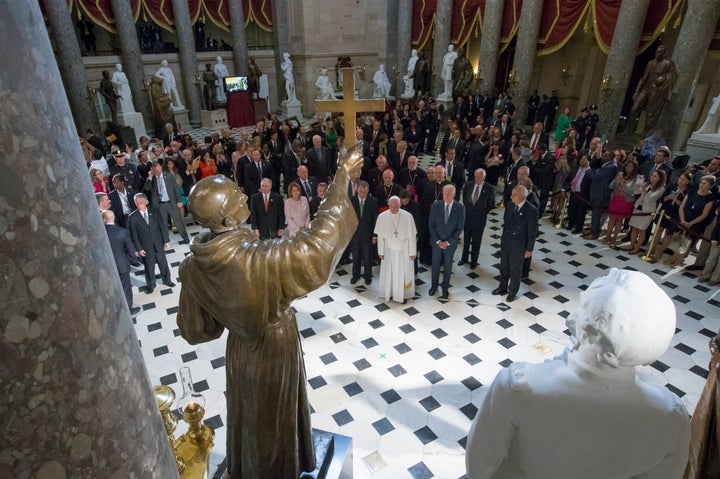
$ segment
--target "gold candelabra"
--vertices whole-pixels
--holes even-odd
[[[215,434],[213,428],[201,423],[205,413],[205,398],[194,390],[189,367],[182,367],[180,372],[183,389],[183,396],[178,400],[177,404],[183,419],[188,425],[188,431],[177,438],[174,437],[174,432],[177,427],[178,419],[171,411],[171,407],[175,399],[175,392],[169,386],[154,386],[154,391],[158,408],[160,412],[181,479],[207,479],[209,475],[210,456]]]
[[[202,78],[200,73],[198,72],[196,72],[193,79],[193,84],[197,87],[199,87],[201,84]]]
[[[604,100],[607,101],[613,90],[612,85],[612,76],[609,74],[607,74],[602,78],[600,90],[602,94]]]
[[[561,70],[563,82],[565,86],[567,86],[569,81],[573,75],[570,72],[570,66],[568,65],[564,65]]]
[[[400,74],[400,71],[397,64],[396,64],[392,66],[392,71],[396,79],[399,78]]]
[[[516,70],[515,69],[511,69],[508,74],[508,76],[507,81],[511,88],[511,89],[515,87],[518,83]]]
[[[358,68],[358,74],[361,81],[365,81],[366,75],[366,67],[364,64],[362,67]]]
[[[92,102],[97,92],[97,89],[93,87],[88,85],[87,90],[87,96],[88,100]]]

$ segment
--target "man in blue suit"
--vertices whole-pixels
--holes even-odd
[[[513,188],[511,195],[512,202],[506,205],[504,216],[504,225],[501,240],[500,284],[491,294],[500,295],[508,293],[506,302],[511,302],[515,300],[519,287],[522,274],[524,259],[531,257],[536,237],[538,219],[536,207],[526,200],[529,193],[525,186],[519,185]]]
[[[601,220],[603,211],[607,208],[610,200],[610,191],[609,186],[616,176],[618,169],[617,163],[612,152],[608,151],[602,153],[602,166],[593,171],[591,175],[589,194],[590,202],[592,206],[591,227],[590,233],[582,236],[586,239],[598,239],[601,231],[602,222]]]
[[[456,188],[452,183],[444,186],[442,192],[443,200],[434,202],[431,209],[429,219],[429,225],[432,253],[432,280],[429,292],[430,296],[434,295],[438,287],[441,262],[444,268],[441,299],[449,299],[448,291],[452,269],[453,256],[457,247],[459,238],[464,228],[465,216],[465,208],[463,204],[455,200]]]
[[[133,298],[130,274],[130,265],[136,266],[140,265],[136,250],[126,229],[114,224],[116,219],[115,215],[112,210],[107,210],[102,213],[102,217],[108,236],[116,266],[118,271],[126,300],[132,314],[139,312],[140,308],[133,308]]]

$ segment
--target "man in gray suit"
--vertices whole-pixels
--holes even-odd
[[[442,191],[443,199],[434,202],[431,208],[429,219],[429,225],[432,253],[432,279],[429,293],[432,297],[437,290],[439,282],[440,265],[444,267],[441,299],[449,299],[448,291],[452,269],[453,256],[457,247],[460,235],[463,231],[465,219],[465,208],[463,204],[455,200],[456,190],[454,184],[446,184]]]
[[[179,233],[183,239],[179,244],[189,244],[189,239],[183,219],[181,216],[180,209],[183,205],[179,187],[175,178],[167,172],[163,172],[161,164],[156,162],[150,167],[148,176],[143,189],[150,199],[150,207],[160,218],[160,223],[162,227],[167,228],[168,220],[168,216],[171,217]]]

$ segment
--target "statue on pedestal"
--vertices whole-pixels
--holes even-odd
[[[469,87],[473,77],[473,70],[471,64],[465,55],[465,48],[461,47],[458,52],[458,56],[453,64],[452,74],[453,82],[453,97],[464,96]]]
[[[119,107],[120,112],[125,113],[131,113],[135,111],[132,99],[132,94],[129,85],[128,78],[122,70],[122,64],[116,64],[116,70],[113,74],[111,81],[115,89],[117,96],[120,100]]]
[[[416,49],[413,49],[410,57],[408,61],[407,69],[406,73],[403,77],[404,85],[404,91],[400,98],[412,98],[415,96],[415,92],[416,88],[415,85],[416,67],[418,59],[418,54]]]
[[[327,74],[327,69],[322,68],[318,77],[315,84],[317,91],[316,99],[321,100],[325,100],[336,99],[334,89],[330,80]]]
[[[181,110],[185,109],[180,99],[175,80],[174,74],[168,65],[168,61],[164,59],[161,62],[161,66],[154,75],[156,77],[162,80],[162,89],[164,93],[168,95],[171,101],[171,108],[174,110]]]
[[[259,99],[260,79],[262,75],[261,71],[257,65],[254,58],[251,57],[249,60],[248,69],[248,83],[251,94],[255,98]]]
[[[374,85],[375,83],[374,89],[373,98],[383,98],[388,96],[390,91],[391,85],[383,64],[380,64],[378,69],[374,75],[373,80]]]
[[[111,113],[112,122],[117,124],[117,102],[118,96],[112,83],[108,71],[102,71],[102,79],[100,83],[100,92],[104,99]]]
[[[222,57],[218,56],[216,59],[216,63],[213,68],[214,72],[217,77],[216,84],[216,99],[217,103],[223,104],[227,102],[227,99],[224,87],[224,78],[229,76],[229,72],[227,66],[223,62]]]
[[[430,84],[431,70],[430,65],[423,52],[418,53],[418,60],[415,69],[414,87],[422,96],[430,91]]]
[[[711,107],[705,120],[701,127],[694,133],[699,134],[720,134],[720,94],[713,99]]]
[[[171,109],[171,103],[170,96],[164,92],[162,79],[153,75],[150,81],[150,91],[153,110],[155,130],[158,131],[162,131],[167,123],[172,123],[174,119]]]
[[[574,349],[553,360],[538,364],[516,363],[498,373],[486,395],[469,432],[466,453],[467,474],[469,479],[493,478],[498,479],[526,477],[603,479],[612,478],[681,478],[688,459],[689,437],[688,414],[681,400],[666,388],[645,382],[636,373],[635,367],[652,363],[666,351],[675,332],[676,314],[673,302],[662,289],[643,273],[624,270],[612,269],[607,276],[596,279],[580,297],[580,308],[568,317],[567,324],[577,343]]]
[[[458,56],[457,52],[454,51],[454,45],[450,44],[448,47],[448,51],[443,58],[443,63],[441,73],[441,78],[444,83],[444,89],[442,93],[438,95],[438,99],[445,100],[452,100],[453,80],[453,65]]]
[[[284,53],[283,56],[284,60],[281,64],[281,68],[285,81],[285,86],[287,97],[287,101],[290,103],[299,101],[297,100],[293,70],[293,64],[290,58],[290,53]]]
[[[642,110],[646,110],[647,118],[645,128],[647,130],[655,126],[663,108],[670,100],[677,78],[677,72],[674,62],[667,58],[667,48],[662,44],[657,47],[654,59],[648,63],[633,96],[633,104],[627,120],[626,132],[634,131],[635,124],[635,118]]]
[[[209,62],[205,64],[206,69],[202,74],[202,79],[204,84],[203,97],[205,109],[209,111],[214,109],[217,99],[216,94],[217,90],[218,77]]]
[[[349,177],[359,173],[363,160],[361,148],[356,147],[349,151],[342,150],[337,173],[312,223],[291,238],[260,240],[248,229],[243,227],[249,215],[246,197],[231,180],[221,175],[208,177],[198,182],[189,194],[189,207],[194,219],[210,230],[194,237],[190,246],[191,253],[180,265],[179,272],[182,286],[177,321],[182,335],[191,345],[218,339],[226,327],[229,331],[226,354],[227,372],[227,448],[228,474],[231,479],[250,478],[299,478],[302,471],[313,471],[316,465],[314,454],[302,348],[291,302],[324,284],[333,273],[343,251],[353,235],[358,223],[346,190]],[[251,201],[263,205],[260,195]]]

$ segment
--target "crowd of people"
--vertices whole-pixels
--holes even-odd
[[[458,265],[476,268],[488,213],[497,206],[505,206],[501,254],[501,283],[492,293],[508,295],[507,302],[515,300],[521,280],[529,276],[534,241],[544,223],[563,227],[590,240],[601,240],[614,248],[625,242],[628,253],[637,254],[645,249],[654,227],[658,229],[655,249],[644,253],[659,259],[668,251],[667,264],[679,265],[697,244],[699,257],[689,270],[703,270],[699,279],[712,285],[720,283],[720,230],[715,223],[720,157],[686,168],[687,159],[671,160],[660,131],[655,131],[630,151],[610,148],[604,136],[596,137],[597,107],[592,104],[573,119],[569,107],[561,109],[554,91],[552,97],[529,98],[527,121],[516,119],[512,99],[508,94],[460,96],[447,111],[430,99],[386,104],[385,112],[356,116],[355,140],[362,143],[364,164],[360,174],[350,178],[347,189],[360,224],[341,262],[353,265],[350,283],[372,283],[372,267],[381,264],[380,296],[402,302],[413,296],[418,263],[432,268],[430,295],[441,289],[441,298],[448,298],[455,251],[463,241]],[[139,145],[112,145],[108,151],[91,131],[81,142],[98,202],[106,194],[117,225],[131,229],[139,195],[143,196],[158,225],[169,226],[188,242],[185,220],[188,192],[199,179],[223,174],[249,197],[250,227],[260,240],[296,235],[311,223],[337,170],[339,152],[346,136],[343,115],[319,116],[307,128],[296,118],[280,120],[272,113],[252,130],[244,129],[236,139],[227,128],[198,142],[169,123],[162,138],[140,138]],[[155,289],[154,266],[157,262],[165,279],[161,246],[145,261],[147,292]],[[435,155],[426,169],[419,167],[419,155]],[[163,228],[156,244],[166,245],[167,228]],[[146,250],[136,236],[131,235],[136,251]],[[584,226],[590,212],[590,227]]]

